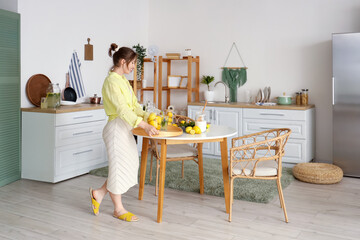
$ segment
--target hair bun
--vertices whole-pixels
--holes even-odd
[[[114,43],[112,43],[109,49],[109,52],[108,53],[111,58],[112,56],[112,51],[116,51],[116,47],[117,49],[118,45]]]

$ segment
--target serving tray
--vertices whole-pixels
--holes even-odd
[[[51,82],[49,78],[43,74],[36,74],[32,76],[31,76],[28,81],[26,85],[26,93],[28,98],[31,103],[38,107],[40,106],[42,97],[46,97],[46,91],[48,87]]]
[[[167,131],[159,131],[159,133],[158,135],[154,135],[151,137],[173,137],[182,135],[183,131],[181,128],[174,126],[170,126],[170,124],[167,128]],[[134,135],[149,137],[145,131],[145,130],[139,127],[135,128],[132,131]]]

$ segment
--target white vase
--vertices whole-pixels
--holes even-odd
[[[204,94],[205,100],[209,102],[214,101],[214,97],[215,95],[214,91],[205,91]]]

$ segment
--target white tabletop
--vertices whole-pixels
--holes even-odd
[[[209,129],[205,133],[190,135],[192,134],[183,133],[182,135],[174,137],[150,137],[153,139],[161,139],[182,140],[195,140],[193,139],[200,140],[204,140],[221,138],[230,137],[236,135],[237,133],[236,129],[230,127],[224,126],[215,125],[211,125]]]

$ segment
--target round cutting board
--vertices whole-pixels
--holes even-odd
[[[167,131],[159,131],[159,133],[158,135],[154,135],[151,137],[172,137],[182,135],[183,132],[181,128],[174,126],[170,126],[170,124],[167,128]],[[139,127],[132,129],[133,134],[140,136],[142,136],[149,137],[145,131],[145,130]]]
[[[42,97],[46,97],[46,91],[49,85],[49,83],[51,83],[50,79],[46,76],[42,74],[36,74],[32,76],[31,76],[28,81],[26,85],[26,93],[29,100],[34,105],[39,107],[41,103],[41,99]]]

